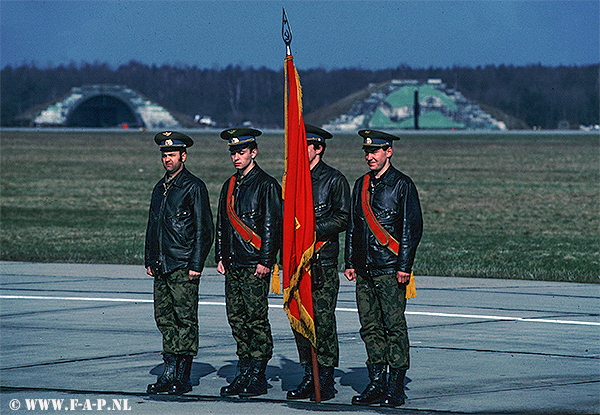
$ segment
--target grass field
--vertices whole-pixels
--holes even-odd
[[[585,282],[598,283],[600,274],[599,141],[597,135],[565,134],[413,134],[405,134],[396,147],[393,164],[414,179],[420,193],[425,225],[424,234],[415,263],[415,275],[491,277]],[[0,220],[0,259],[20,261],[143,264],[143,249],[149,199],[152,188],[163,174],[159,152],[153,141],[153,132],[55,132],[1,131]],[[206,182],[214,214],[221,185],[233,172],[225,142],[215,133],[190,133],[197,143],[189,150],[187,167]],[[338,135],[328,144],[325,160],[345,174],[351,185],[366,169],[359,135]],[[280,180],[284,171],[282,134],[265,134],[260,137],[258,163],[268,172]],[[207,265],[215,266],[212,253]]]

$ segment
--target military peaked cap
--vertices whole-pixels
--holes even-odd
[[[318,127],[309,124],[305,124],[305,129],[307,141],[310,142],[312,141],[317,142],[324,144],[326,139],[330,139],[334,136],[327,131]]]
[[[373,130],[361,130],[357,132],[363,139],[363,149],[374,148],[382,148],[386,146],[391,147],[393,141],[401,139],[398,137],[384,132]]]
[[[193,145],[193,140],[188,136],[182,133],[170,131],[166,131],[157,134],[154,138],[157,145],[159,145],[161,151],[171,151],[185,149]]]
[[[228,141],[228,145],[230,149],[239,146],[244,146],[252,142],[256,142],[256,137],[260,136],[263,133],[259,130],[250,128],[233,128],[222,131],[220,135],[221,138]]]

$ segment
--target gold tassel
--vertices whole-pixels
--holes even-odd
[[[281,292],[280,283],[279,268],[277,263],[274,264],[274,265],[271,282],[271,292],[276,294],[280,294]]]
[[[408,284],[407,284],[405,297],[406,299],[415,298],[417,294],[416,295],[416,290],[415,279],[413,274],[411,270],[411,272],[410,279]]]

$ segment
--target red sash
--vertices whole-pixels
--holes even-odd
[[[370,193],[369,189],[370,183],[370,175],[366,174],[364,178],[362,192],[362,206],[365,218],[370,229],[373,234],[381,245],[386,247],[396,255],[399,253],[399,242],[385,229],[381,225],[377,220],[370,206]]]
[[[315,244],[314,253],[317,253],[323,246],[327,241],[328,240],[325,240],[321,241],[317,241]]]
[[[229,187],[227,197],[227,211],[230,222],[232,226],[241,237],[245,241],[250,244],[259,251],[261,247],[261,240],[260,236],[244,223],[242,221],[236,213],[234,207],[234,202],[233,191],[237,180],[234,174],[229,181]]]

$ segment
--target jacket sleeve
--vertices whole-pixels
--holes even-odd
[[[227,244],[225,228],[228,220],[226,210],[226,197],[228,189],[228,181],[223,186],[220,194],[217,213],[215,247],[215,262],[218,263],[226,258],[223,258],[228,255],[229,249],[226,245]]]
[[[195,223],[195,232],[191,259],[189,265],[189,269],[199,272],[203,270],[205,261],[208,255],[213,242],[214,234],[214,227],[212,215],[210,207],[208,192],[205,185],[202,181],[198,181],[193,192],[193,207]]]
[[[261,237],[261,248],[259,256],[259,263],[264,266],[270,268],[276,263],[277,254],[281,246],[282,234],[282,195],[281,186],[273,179],[271,182],[265,185],[264,204],[264,219]]]
[[[335,179],[332,184],[330,198],[332,202],[332,214],[317,221],[316,226],[316,239],[321,240],[334,236],[337,238],[337,235],[347,229],[350,216],[350,191],[348,183],[345,177],[340,174]]]
[[[403,212],[403,218],[401,232],[400,245],[397,265],[395,270],[409,273],[411,272],[417,248],[422,235],[423,225],[422,214],[417,189],[413,182],[409,180],[406,191],[401,199],[400,206]]]
[[[352,194],[348,227],[346,231],[345,248],[345,269],[355,269],[355,266],[352,261],[353,257],[354,244],[353,238],[355,237],[357,214],[356,210],[358,205],[357,202],[357,198],[361,193],[360,185],[362,180],[358,179],[355,183]]]
[[[151,247],[152,242],[151,238],[152,229],[153,225],[151,216],[153,212],[149,211],[149,215],[145,239],[145,268],[148,268],[154,261],[154,256]]]
[[[148,216],[148,220],[145,239],[145,267],[148,268],[156,261],[158,254],[156,247],[157,243],[156,239],[156,228],[157,224],[153,217],[152,206],[156,191],[156,185],[152,193],[151,200],[149,208]]]

